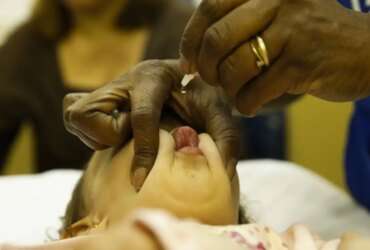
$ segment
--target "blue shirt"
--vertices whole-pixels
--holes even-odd
[[[354,104],[354,111],[349,129],[348,140],[346,150],[345,165],[346,179],[348,187],[353,196],[358,202],[369,210],[370,210],[370,97],[359,101]],[[370,0],[339,0],[343,5],[358,11],[368,12],[370,8]]]
[[[351,8],[358,11],[368,12],[370,9],[370,0],[338,0],[340,3],[346,7]]]

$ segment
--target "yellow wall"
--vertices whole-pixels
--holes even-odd
[[[319,100],[313,97],[307,96],[290,106],[288,116],[288,156],[290,160],[311,169],[330,180],[339,186],[344,187],[343,162],[345,145],[349,120],[352,109],[351,103],[331,103]]]
[[[8,158],[5,168],[5,174],[11,175],[12,174],[23,174],[32,173],[35,168],[34,142],[34,138],[30,124],[24,124],[20,131],[21,131],[16,140]]]

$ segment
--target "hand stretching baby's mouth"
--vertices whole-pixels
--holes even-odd
[[[199,145],[199,140],[198,133],[192,128],[188,126],[181,126],[183,127],[179,127],[172,131],[172,135],[175,141],[175,150],[182,153],[187,154],[199,155],[203,155],[203,152],[200,150]]]

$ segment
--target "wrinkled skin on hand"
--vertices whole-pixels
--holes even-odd
[[[235,104],[239,111],[245,114],[252,115],[265,104],[285,94],[309,94],[330,101],[350,101],[369,96],[370,92],[370,51],[367,47],[370,39],[370,22],[367,14],[355,12],[344,8],[335,0],[204,0],[191,18],[184,33],[181,45],[182,66],[186,72],[198,71],[202,78],[208,83],[222,86],[228,94],[235,100]],[[261,36],[265,42],[271,63],[269,67],[262,70],[256,66],[256,58],[251,49],[250,42],[257,35]]]
[[[134,172],[146,175],[154,164],[158,148],[159,134],[159,124],[164,106],[168,106],[189,125],[200,131],[210,134],[219,149],[231,178],[233,176],[238,156],[239,143],[237,130],[232,119],[231,110],[221,90],[208,85],[196,78],[187,88],[187,94],[183,95],[178,89],[183,75],[180,71],[178,62],[174,60],[161,61],[157,59],[140,63],[130,71],[118,79],[89,94],[84,93],[70,94],[64,98],[64,119],[67,130],[79,137],[86,145],[95,150],[100,150],[121,145],[128,141],[133,136],[135,140]]]

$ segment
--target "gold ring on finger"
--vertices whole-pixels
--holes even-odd
[[[252,51],[256,57],[256,63],[258,68],[261,69],[270,65],[270,62],[268,54],[266,45],[264,41],[260,36],[256,36],[256,38],[251,41],[250,44]]]

